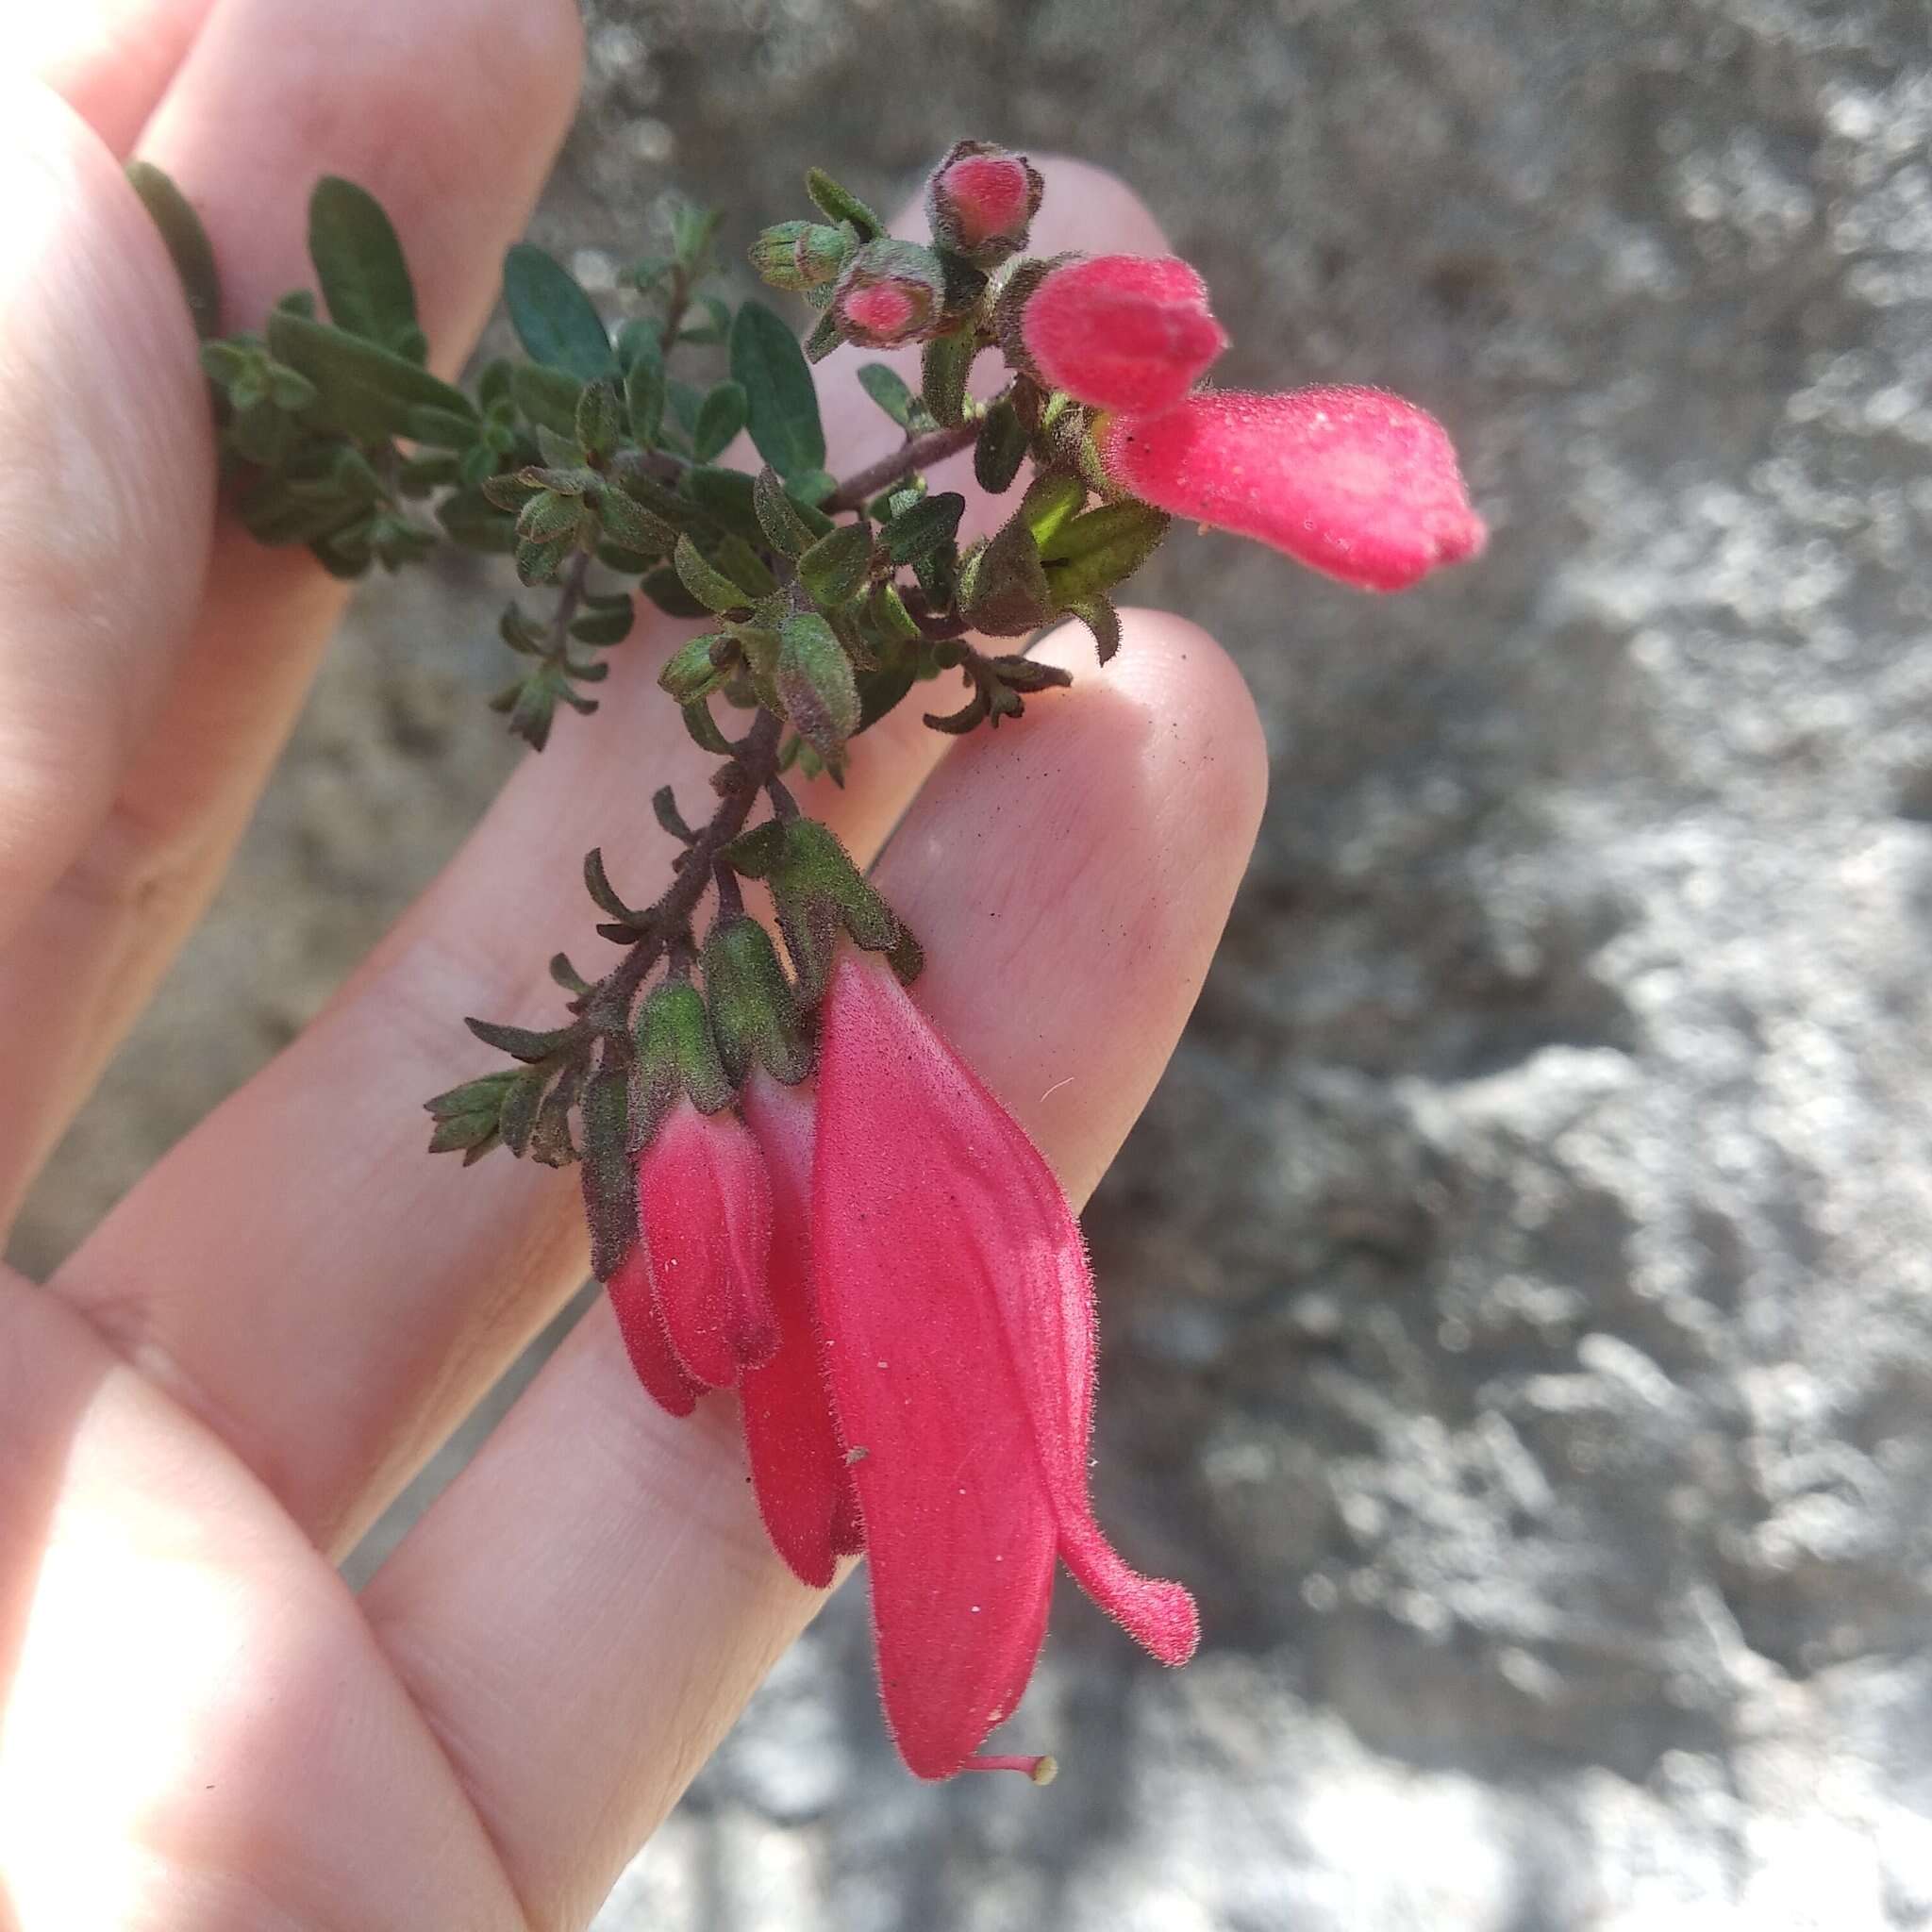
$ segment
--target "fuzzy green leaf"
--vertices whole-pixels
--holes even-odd
[[[691,429],[692,458],[700,464],[709,464],[745,427],[749,403],[744,388],[736,380],[727,380],[717,384],[707,393]]]
[[[862,523],[841,525],[818,541],[797,559],[797,575],[814,600],[824,608],[837,608],[857,596],[867,581],[873,552],[871,532]]]
[[[332,323],[405,356],[421,341],[414,292],[399,240],[380,204],[366,190],[340,176],[324,176],[317,184],[309,201],[308,246]]]
[[[823,468],[826,452],[816,391],[807,360],[791,328],[777,314],[758,302],[747,301],[739,310],[731,329],[729,348],[730,375],[745,391],[749,430],[758,452],[782,476]]]
[[[157,225],[181,282],[184,296],[198,335],[208,339],[219,330],[221,300],[219,279],[211,243],[193,208],[172,178],[163,170],[142,159],[127,163],[126,176]]]
[[[877,239],[886,233],[885,225],[874,211],[821,169],[814,167],[807,172],[806,190],[815,204],[831,223],[848,222],[857,232],[861,242]]]
[[[709,610],[719,612],[747,608],[751,600],[743,589],[711,564],[698,550],[688,536],[679,536],[674,555],[674,563],[679,579],[691,595]]]
[[[882,532],[888,552],[894,564],[915,563],[955,539],[965,509],[965,498],[958,492],[949,491],[918,499],[892,518]]]
[[[532,244],[520,242],[507,252],[504,267],[504,294],[512,324],[526,352],[540,364],[559,369],[587,381],[614,374],[616,365],[608,332],[591,299],[578,283],[553,257]]]
[[[413,362],[361,337],[279,308],[269,316],[268,343],[274,357],[312,381],[319,394],[316,408],[334,426],[359,442],[377,442],[409,435],[412,413],[425,408],[453,415],[474,417],[474,408],[467,396]]]

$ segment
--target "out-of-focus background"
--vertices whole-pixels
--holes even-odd
[[[1920,1927],[1932,1922],[1932,13],[1911,0],[592,0],[583,117],[535,230],[594,285],[644,248],[648,206],[672,183],[758,221],[801,212],[797,177],[815,159],[891,205],[958,133],[1077,149],[1123,172],[1206,273],[1234,342],[1231,381],[1373,380],[1421,399],[1451,425],[1495,534],[1489,557],[1404,600],[1368,600],[1227,540],[1176,538],[1146,586],[1227,640],[1258,694],[1274,755],[1269,824],[1220,961],[1164,1086],[1088,1217],[1106,1292],[1101,1511],[1129,1553],[1197,1587],[1209,1638],[1194,1666],[1168,1676],[1070,1595],[1025,1716],[1068,1769],[1046,1794],[1011,1779],[921,1789],[897,1768],[874,1715],[860,1591],[847,1591],[786,1664],[598,1923],[664,1932],[1397,1932]],[[31,1206],[15,1258],[44,1269],[153,1155],[286,1039],[458,841],[511,762],[479,695],[502,671],[477,575],[461,566],[361,600],[222,902]]]

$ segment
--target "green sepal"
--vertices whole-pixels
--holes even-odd
[[[1038,549],[1053,594],[1060,608],[1116,588],[1141,567],[1167,533],[1172,518],[1150,506],[1129,499],[1100,506],[1061,524]]]
[[[864,949],[889,953],[903,941],[907,931],[882,897],[863,877],[831,831],[818,821],[803,818],[787,822],[766,820],[727,846],[724,857],[741,874],[764,881],[772,895],[803,1004],[815,1007],[828,986],[836,939],[841,930]]]
[[[1011,487],[1028,452],[1030,435],[1017,408],[1009,399],[1002,398],[991,405],[980,425],[974,458],[975,480],[991,493],[1001,494]]]
[[[1037,544],[1044,548],[1066,523],[1079,513],[1089,494],[1085,480],[1072,472],[1052,472],[1037,475],[1023,496],[1017,512],[1031,531]]]
[[[599,1281],[608,1282],[618,1272],[639,1240],[638,1192],[630,1146],[630,1085],[627,1073],[608,1056],[586,1085],[580,1106],[584,1142],[580,1178],[591,1241],[592,1271]]]
[[[1118,610],[1106,595],[1097,594],[1067,606],[1070,613],[1085,624],[1095,639],[1099,662],[1104,665],[1110,661],[1119,650],[1122,640],[1122,625]]]
[[[812,1071],[812,1055],[801,1030],[795,999],[768,932],[758,921],[745,914],[714,924],[701,955],[705,987],[717,1049],[725,1073],[734,1087],[741,1086],[753,1065],[761,1065],[784,1085],[796,1084]]]
[[[836,526],[797,558],[797,576],[817,604],[829,609],[848,603],[864,588],[870,574],[873,553],[872,533],[862,522]]]
[[[831,223],[849,223],[862,243],[877,239],[886,233],[885,225],[874,211],[821,169],[814,167],[808,170],[806,179],[807,192],[814,203]]]
[[[156,225],[172,260],[197,334],[205,339],[214,336],[220,325],[221,292],[213,248],[195,210],[170,175],[151,162],[137,159],[126,164],[126,176]]]
[[[992,637],[1024,635],[1049,622],[1058,608],[1037,546],[1024,517],[1015,516],[988,541],[968,553],[961,562],[958,582],[958,601],[963,615],[974,628]]]
[[[774,680],[778,700],[786,717],[816,754],[836,781],[842,783],[845,741],[859,729],[861,708],[850,658],[826,620],[813,611],[791,617],[783,624]]]
[[[729,659],[721,665],[713,656],[713,646],[724,641],[720,634],[708,633],[689,640],[663,666],[658,677],[660,688],[682,706],[708,696],[727,680],[736,664]]]
[[[688,981],[671,980],[659,985],[643,1001],[635,1025],[640,1116],[633,1124],[633,1137],[641,1147],[668,1110],[681,1098],[688,1097],[702,1114],[715,1114],[732,1102],[735,1089],[724,1071],[703,997]]]

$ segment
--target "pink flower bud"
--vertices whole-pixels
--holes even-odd
[[[845,340],[868,348],[888,348],[931,336],[944,327],[945,279],[942,265],[930,250],[910,242],[882,237],[859,248],[841,275],[832,298],[832,316]]]
[[[1043,194],[1042,178],[1024,157],[989,143],[962,140],[941,162],[929,182],[925,205],[935,244],[981,267],[990,267],[1023,246]]]
[[[1181,400],[1228,342],[1209,309],[1206,285],[1191,265],[1177,258],[1111,256],[1074,262],[1048,275],[1025,302],[1020,322],[1024,351],[1046,382],[1092,407],[1143,413],[1166,409]]]
[[[777,1349],[766,1365],[744,1370],[741,1385],[741,1413],[757,1500],[773,1546],[801,1581],[820,1589],[831,1586],[839,1556],[858,1553],[863,1544],[856,1490],[832,1414],[812,1286],[810,1213],[814,1106],[807,1089],[784,1087],[760,1069],[752,1074],[743,1091],[744,1113],[766,1163],[772,1188],[773,1229],[769,1288],[779,1328]]]
[[[685,1097],[673,1106],[642,1151],[638,1171],[641,1242],[656,1307],[675,1363],[690,1383],[711,1389],[736,1382],[741,1370],[769,1362],[779,1343],[778,1324],[766,1286],[772,1240],[772,1192],[758,1147],[743,1123],[728,1109],[707,1116]],[[640,1367],[646,1388],[664,1400]]]
[[[823,1010],[814,1175],[813,1265],[834,1411],[852,1456],[868,1554],[883,1704],[902,1757],[923,1777],[1008,1767],[1050,1775],[1041,1759],[974,1756],[990,1730],[1014,1712],[1043,1641],[1055,1558],[1064,1559],[1087,1592],[1161,1661],[1179,1664],[1194,1650],[1199,1626],[1187,1591],[1128,1570],[1094,1522],[1087,1489],[1094,1373],[1092,1284],[1076,1220],[1045,1159],[926,1019],[881,959],[842,949]]]
[[[1433,417],[1396,395],[1368,388],[1341,386],[1266,394],[1224,391],[1193,395],[1162,415],[1107,417],[1094,436],[1105,473],[1120,489],[1164,510],[1269,543],[1318,570],[1367,590],[1407,589],[1432,569],[1479,553],[1488,534],[1470,503],[1449,436]]]

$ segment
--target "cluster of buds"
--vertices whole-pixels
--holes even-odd
[[[1401,398],[1355,387],[1253,394],[1203,386],[1227,341],[1196,271],[1175,258],[1027,255],[1043,182],[1024,156],[962,141],[929,178],[926,240],[895,237],[864,202],[817,170],[806,183],[817,215],[766,228],[750,250],[758,273],[815,313],[805,341],[771,308],[709,292],[717,217],[677,204],[668,249],[626,272],[645,311],[610,325],[561,263],[524,243],[506,259],[506,301],[528,359],[490,364],[473,397],[431,374],[400,244],[378,205],[352,183],[325,180],[311,204],[311,250],[328,319],[306,291],[278,303],[264,332],[203,344],[242,521],[263,542],[302,543],[339,575],[417,562],[439,539],[408,508],[426,497],[448,541],[511,558],[525,587],[558,586],[547,619],[510,606],[500,631],[527,668],[494,702],[540,751],[561,707],[585,715],[643,599],[703,626],[664,662],[658,680],[716,767],[712,817],[694,830],[661,789],[657,816],[681,847],[668,887],[645,908],[625,903],[593,851],[584,874],[619,960],[593,981],[555,957],[571,1017],[548,1031],[472,1020],[473,1031],[514,1060],[432,1100],[432,1150],[579,1165],[594,1262],[643,1389],[679,1416],[720,1389],[739,1392],[754,1490],[778,1556],[817,1588],[861,1549],[870,1562],[885,1707],[906,1761],[924,1776],[1047,1762],[981,1751],[1017,1705],[1041,1645],[1056,1560],[1158,1659],[1182,1662],[1197,1639],[1188,1592],[1129,1570],[1094,1524],[1086,1487],[1094,1374],[1092,1288],[1074,1215],[1041,1154],[917,1006],[918,946],[824,826],[802,812],[786,776],[843,778],[858,739],[926,680],[958,672],[968,702],[925,721],[948,733],[999,724],[1069,674],[985,641],[1025,638],[1073,616],[1091,629],[1104,663],[1123,638],[1112,598],[1180,517],[1247,535],[1359,587],[1392,591],[1478,549],[1484,537],[1441,426]],[[810,363],[841,344],[923,347],[919,388],[874,361],[857,379],[905,432],[892,455],[844,480],[832,475]],[[220,309],[208,245],[185,199],[151,169],[142,179],[204,324]],[[926,469],[969,449],[980,490],[1013,501],[989,536],[962,541],[963,495],[928,490]],[[758,882],[775,911],[776,935],[747,909],[743,880]],[[719,352],[729,374],[689,380],[690,350]],[[989,400],[970,381],[986,354],[1005,366]],[[741,431],[762,458],[755,473],[727,459]]]

